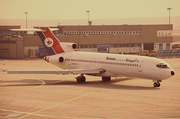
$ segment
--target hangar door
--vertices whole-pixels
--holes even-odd
[[[154,50],[154,43],[144,43],[144,50]]]

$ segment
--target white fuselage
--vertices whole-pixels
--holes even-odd
[[[49,56],[50,57],[49,62],[61,68],[66,69],[95,69],[102,68],[107,72],[105,72],[96,76],[115,77],[125,76],[128,77],[133,77],[149,79],[154,80],[163,80],[168,78],[172,76],[170,72],[174,70],[164,61],[156,58],[141,56],[129,55],[113,54],[99,53],[79,52],[65,52],[67,53],[63,53],[55,55]],[[163,64],[167,66],[167,67],[160,68],[162,67],[157,67],[158,64]],[[59,62],[59,57],[63,57],[64,61],[63,62]]]

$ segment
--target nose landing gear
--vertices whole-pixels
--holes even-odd
[[[159,83],[156,82],[152,85],[155,87],[160,87],[160,83],[158,82]]]
[[[160,82],[163,82],[160,80],[156,80],[154,81],[153,79],[154,84],[152,85],[155,87],[160,87]]]

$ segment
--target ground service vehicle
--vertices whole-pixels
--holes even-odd
[[[138,53],[138,55],[143,56],[148,56],[149,52],[148,50],[143,50],[143,51]]]
[[[156,57],[158,53],[159,52],[155,50],[151,50],[149,53],[149,50],[143,50],[142,52],[138,53],[138,55],[143,56],[145,56]]]

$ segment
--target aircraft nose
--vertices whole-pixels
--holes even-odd
[[[175,73],[174,71],[171,71],[171,72],[172,77]]]

